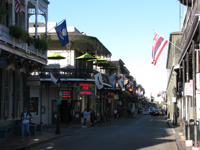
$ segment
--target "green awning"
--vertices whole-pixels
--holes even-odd
[[[97,62],[92,65],[102,66],[106,67],[104,66],[110,66],[110,63],[106,61],[99,61],[101,62]]]
[[[87,53],[86,53],[74,59],[79,60],[83,60],[96,59],[96,58],[91,55]]]
[[[87,61],[96,61],[94,60],[101,61],[107,61],[105,59],[99,56],[95,56],[96,59],[90,59]]]
[[[46,58],[51,59],[65,59],[67,57],[61,56],[61,55],[57,53],[54,53],[50,55]]]

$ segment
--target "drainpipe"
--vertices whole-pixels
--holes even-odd
[[[194,121],[194,147],[198,147],[197,134],[197,117],[196,102],[196,73],[195,58],[195,52],[194,41],[192,41],[192,56],[193,72],[193,105]]]
[[[184,126],[183,129],[184,127],[183,134],[184,132],[184,137],[186,137],[186,135],[185,130],[186,132],[185,126],[186,112],[186,105],[185,90],[185,59],[182,60],[183,72],[183,103],[182,107],[183,111],[183,117],[182,118]]]
[[[186,96],[187,106],[187,120],[188,126],[187,127],[188,131],[187,129],[188,135],[187,137],[189,138],[186,140],[190,140],[190,101],[189,96]],[[186,64],[187,67],[186,76],[187,80],[186,78],[188,84],[189,82],[189,56],[187,55],[189,55],[187,51],[186,56],[186,60],[187,66]]]

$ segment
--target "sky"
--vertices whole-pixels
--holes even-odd
[[[167,44],[157,62],[156,66],[151,64],[152,60],[153,29],[156,31],[162,36],[168,40],[170,33],[180,31],[180,15],[179,11],[180,3],[176,0],[102,0],[96,1],[98,0],[59,0],[59,2],[54,0],[49,0],[48,18],[48,22],[57,22],[57,23],[66,18],[67,26],[74,26],[81,32],[85,32],[89,36],[93,36],[99,39],[104,46],[111,52],[113,57],[120,58],[124,63],[134,78],[136,78],[137,83],[142,85],[146,92],[145,96],[150,97],[150,94],[155,97],[160,92],[166,90],[167,84],[167,74],[166,65],[168,48],[168,44]],[[45,22],[43,16],[38,16],[39,21]]]

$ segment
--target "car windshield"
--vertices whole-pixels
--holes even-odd
[[[159,111],[159,109],[155,109],[152,111]]]

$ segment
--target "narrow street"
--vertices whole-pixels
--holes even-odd
[[[68,150],[89,150],[93,149],[98,150],[123,150],[127,149],[138,150],[176,150],[178,149],[175,141],[173,133],[171,128],[169,128],[165,118],[165,116],[138,115],[134,118],[123,118],[116,121],[110,124],[103,124],[98,126],[94,128],[77,128],[77,130],[69,136],[31,149],[34,150],[42,150],[46,149],[63,150],[67,149]]]

